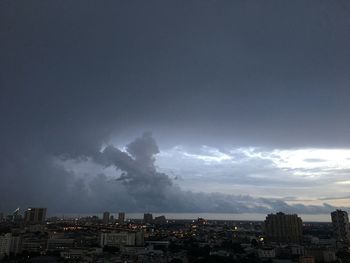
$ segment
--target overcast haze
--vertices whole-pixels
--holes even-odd
[[[316,214],[327,213],[336,207],[349,208],[350,164],[350,102],[350,1],[216,1],[0,1],[0,146],[0,211],[8,212],[18,207],[45,206],[52,212],[88,212],[115,211],[265,213],[276,211]]]

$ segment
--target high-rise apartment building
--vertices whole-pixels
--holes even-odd
[[[302,219],[295,214],[285,214],[280,212],[276,214],[270,214],[266,217],[265,224],[265,232],[267,241],[273,242],[286,243],[297,243],[301,242],[302,236]]]
[[[118,215],[118,222],[119,224],[123,224],[125,220],[125,213],[123,212],[119,212]]]
[[[152,223],[153,221],[153,215],[150,213],[145,213],[144,215],[143,222],[146,223]]]
[[[103,213],[103,224],[108,224],[110,220],[110,213],[106,211],[106,212]]]
[[[24,218],[26,222],[31,223],[41,223],[45,222],[46,214],[47,209],[45,208],[35,208],[29,207],[25,212]]]
[[[339,242],[350,242],[350,236],[349,221],[348,214],[346,211],[338,210],[337,210],[333,212],[332,211],[331,215],[333,230],[333,234],[335,239]]]

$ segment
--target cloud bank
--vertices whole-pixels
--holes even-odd
[[[156,168],[156,156],[161,153],[151,133],[146,133],[137,138],[122,150],[110,145],[84,160],[76,160],[80,164],[67,162],[67,160],[61,160],[61,163],[68,172],[71,167],[71,173],[78,172],[75,176],[80,177],[80,194],[85,201],[80,204],[82,209],[90,212],[105,209],[114,211],[123,210],[129,212],[142,212],[146,211],[159,212],[209,212],[232,213],[266,213],[280,211],[299,213],[328,213],[336,208],[327,204],[319,205],[287,204],[282,198],[259,198],[246,194],[227,194],[216,192],[211,193],[202,191],[194,186],[195,191],[185,190],[178,184],[177,176],[170,176]],[[210,151],[215,155],[205,160],[211,162],[226,161],[230,159],[215,151]],[[96,172],[106,170],[106,174],[102,173],[96,176],[88,172],[92,169],[85,165],[93,166]],[[82,167],[80,172],[75,167]]]
[[[209,212],[232,213],[266,213],[280,211],[299,213],[327,213],[336,208],[327,204],[317,205],[289,204],[281,198],[260,198],[245,194],[225,193],[202,191],[201,184],[202,179],[197,180],[199,186],[194,185],[192,191],[181,186],[181,175],[170,175],[165,172],[161,172],[156,165],[156,157],[164,154],[171,158],[171,153],[161,152],[151,133],[145,133],[121,149],[109,144],[100,151],[100,147],[90,148],[81,148],[79,152],[73,151],[68,154],[53,154],[49,155],[40,148],[36,151],[24,152],[13,152],[13,160],[9,157],[2,159],[2,172],[0,190],[0,197],[7,202],[2,202],[1,211],[11,211],[14,207],[39,206],[47,206],[52,213],[85,213],[100,212],[104,210],[134,212]],[[228,162],[235,158],[242,160],[242,153],[231,153],[225,154],[210,148],[204,149],[211,154],[206,156],[192,153],[183,155],[191,160],[196,159],[209,163]],[[181,162],[173,156],[173,164],[181,168],[189,166],[185,162]],[[218,169],[219,165],[213,166],[208,166],[198,170],[205,173],[206,168],[210,174],[213,169]],[[233,169],[233,173],[238,171]]]

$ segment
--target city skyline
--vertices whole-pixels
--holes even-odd
[[[259,213],[282,212],[314,215],[330,213],[338,208],[350,211],[350,146],[349,135],[350,33],[349,1],[289,1],[284,3],[273,1],[190,1],[182,2],[160,1],[137,1],[133,3],[108,1],[98,5],[92,1],[56,2],[31,2],[3,1],[0,5],[0,90],[0,143],[2,147],[0,162],[0,212],[10,212],[19,207],[47,207],[54,213],[90,213],[110,211],[169,213]]]

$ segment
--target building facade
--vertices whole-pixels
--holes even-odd
[[[108,224],[110,220],[110,213],[106,211],[106,212],[103,213],[103,224]]]
[[[29,207],[25,212],[24,219],[26,222],[31,223],[43,223],[45,222],[47,209],[45,208],[35,208]]]
[[[144,236],[142,231],[135,232],[129,231],[124,231],[120,232],[115,232],[103,233],[105,232],[100,233],[100,245],[101,247],[108,246],[113,247],[134,246],[142,246],[144,243]]]
[[[350,240],[350,235],[349,222],[348,213],[345,211],[339,210],[337,210],[331,213],[331,217],[333,229],[333,234],[335,239],[339,242],[349,242]]]
[[[118,215],[118,222],[119,224],[123,224],[125,220],[125,213],[123,212],[119,212]]]
[[[265,228],[266,240],[270,242],[287,243],[300,243],[302,239],[302,219],[295,214],[285,214],[280,212],[276,214],[270,214],[266,217],[265,224]]]
[[[145,213],[144,215],[143,222],[146,223],[153,223],[153,215],[150,213]]]
[[[5,234],[0,236],[0,256],[7,255],[9,255],[11,250],[11,243],[12,235],[9,233]]]

